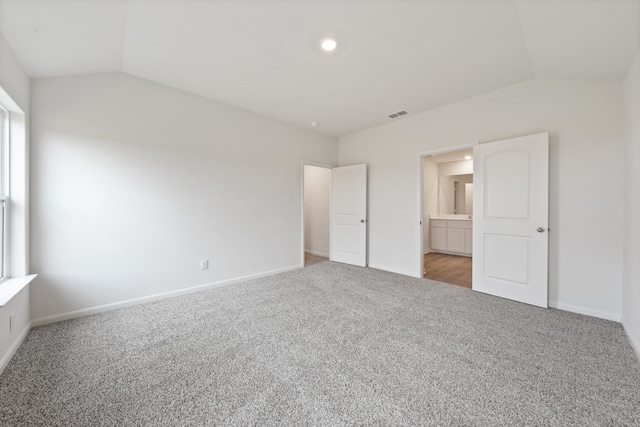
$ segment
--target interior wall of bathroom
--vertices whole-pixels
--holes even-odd
[[[463,180],[467,178],[460,178],[460,175],[468,175],[473,173],[473,159],[466,160],[438,163],[439,188],[438,214],[453,214],[456,206],[456,197],[458,195],[462,197],[457,204],[459,207],[464,201],[464,192],[459,192],[456,196],[455,188],[455,181]],[[455,212],[461,214],[465,212]]]
[[[473,213],[473,184],[472,182],[468,182],[464,184],[465,193],[464,191],[464,204],[466,213],[472,215]]]
[[[454,187],[454,180],[453,176],[447,175],[439,175],[438,208],[438,214],[453,214],[455,201],[454,200],[455,196]]]
[[[470,173],[465,175],[459,175],[454,177],[455,197],[455,214],[472,214],[472,187],[473,177]]]
[[[429,221],[430,215],[434,215],[438,213],[438,164],[425,157],[423,160],[423,214],[422,218],[423,230],[423,249],[425,253],[429,252],[431,248],[430,243],[430,226]]]
[[[449,176],[456,175],[473,174],[473,159],[470,160],[465,160],[449,162],[439,163],[438,166],[440,176]]]

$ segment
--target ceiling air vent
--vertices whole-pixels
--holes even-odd
[[[402,110],[402,111],[395,112],[388,115],[389,118],[394,119],[398,117],[404,116],[404,115],[408,114],[407,111]]]

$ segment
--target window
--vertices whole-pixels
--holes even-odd
[[[7,219],[8,189],[8,151],[9,129],[9,116],[6,110],[0,106],[0,282],[7,279],[7,235],[8,237],[7,228],[8,221]]]

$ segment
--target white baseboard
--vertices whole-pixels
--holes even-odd
[[[450,255],[461,256],[472,258],[472,254],[466,253],[457,252],[441,250],[432,250],[429,252],[444,254]]]
[[[173,297],[192,293],[254,279],[286,272],[303,268],[303,265],[299,265],[260,273],[259,273],[196,286],[168,292],[102,305],[78,310],[39,318],[32,320],[31,325],[38,326],[57,322],[127,307],[165,299]]]
[[[2,373],[28,334],[32,327],[32,323],[30,321],[23,329],[18,337],[11,346],[5,354],[4,354],[0,360],[0,374]]]
[[[622,322],[622,324],[623,328],[632,347],[635,353],[639,360],[640,362],[640,343],[636,341],[626,326],[624,322]]]
[[[305,250],[305,253],[309,253],[309,254],[323,257],[328,258],[329,258],[329,254],[321,252],[308,250]]]
[[[576,313],[618,322],[622,321],[621,320],[621,315],[599,311],[583,307],[560,303],[556,301],[549,301],[548,305],[553,308]]]
[[[417,275],[413,272],[408,271],[389,267],[373,264],[370,263],[368,266],[370,268],[381,270],[398,274],[412,277],[421,278],[422,276],[421,274]]]

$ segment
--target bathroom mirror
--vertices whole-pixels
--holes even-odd
[[[438,197],[438,206],[439,214],[465,214],[469,215],[473,213],[473,174],[465,174],[461,175],[449,175],[439,176]]]

